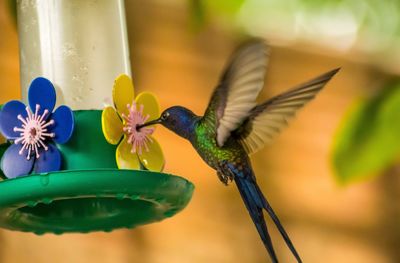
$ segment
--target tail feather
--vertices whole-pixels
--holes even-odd
[[[278,262],[277,258],[275,254],[262,211],[264,209],[265,209],[275,224],[287,245],[296,259],[298,263],[303,263],[288,235],[277,216],[268,202],[256,182],[254,176],[251,171],[247,174],[239,173],[233,166],[229,166],[230,173],[234,174],[234,179],[244,202],[265,246],[269,253],[273,262]]]
[[[246,207],[249,212],[252,219],[263,242],[265,247],[269,254],[273,263],[279,263],[275,252],[273,246],[266,224],[263,213],[262,208],[256,205],[256,203],[253,199],[253,194],[249,191],[251,191],[246,185],[242,178],[238,177],[235,177],[235,181]]]
[[[263,207],[267,212],[275,224],[277,228],[281,234],[284,240],[294,256],[299,263],[303,262],[302,261],[292,242],[277,216],[269,203],[266,199],[261,190],[257,184],[255,184],[255,188],[256,187],[260,197],[261,197],[263,203]]]

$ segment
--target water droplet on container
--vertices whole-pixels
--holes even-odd
[[[75,96],[77,97],[73,97],[73,101],[78,102],[80,102],[84,99],[80,96]]]
[[[81,69],[79,70],[83,72],[81,73],[86,73],[86,75],[88,71],[88,67],[86,65],[82,65],[79,69]]]
[[[77,54],[76,48],[74,44],[72,43],[65,43],[63,47],[62,48],[62,53],[65,59],[66,58],[76,56]]]

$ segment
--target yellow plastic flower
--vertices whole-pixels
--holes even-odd
[[[153,94],[146,92],[142,92],[135,99],[133,82],[128,75],[121,75],[115,79],[112,96],[115,108],[109,106],[104,109],[102,113],[102,127],[103,133],[108,143],[115,145],[119,144],[116,151],[116,160],[118,168],[123,169],[140,169],[141,164],[150,171],[162,171],[165,162],[163,153],[161,148],[157,141],[151,135],[154,131],[155,127],[146,127],[137,131],[136,126],[158,118],[160,113],[159,105],[157,100]]]

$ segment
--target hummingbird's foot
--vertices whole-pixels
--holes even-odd
[[[217,171],[217,175],[219,179],[224,185],[228,185],[229,180],[227,176],[226,176],[222,173],[219,171]]]
[[[227,161],[221,161],[220,164],[220,169],[217,170],[217,174],[219,179],[223,184],[227,185],[231,182],[232,182],[234,178],[233,179],[233,174],[228,172],[229,173],[223,172],[225,171],[229,171],[228,166],[229,162]]]

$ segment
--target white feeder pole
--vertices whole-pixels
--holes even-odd
[[[130,75],[129,49],[127,36],[124,0],[17,0],[18,14],[18,27],[20,47],[20,62],[22,97],[23,101],[27,102],[27,90],[31,81],[35,78],[41,76],[45,77],[52,81],[57,91],[57,104],[66,104],[75,110],[102,109],[104,105],[112,102],[111,95],[114,80],[119,74],[124,73]]]

